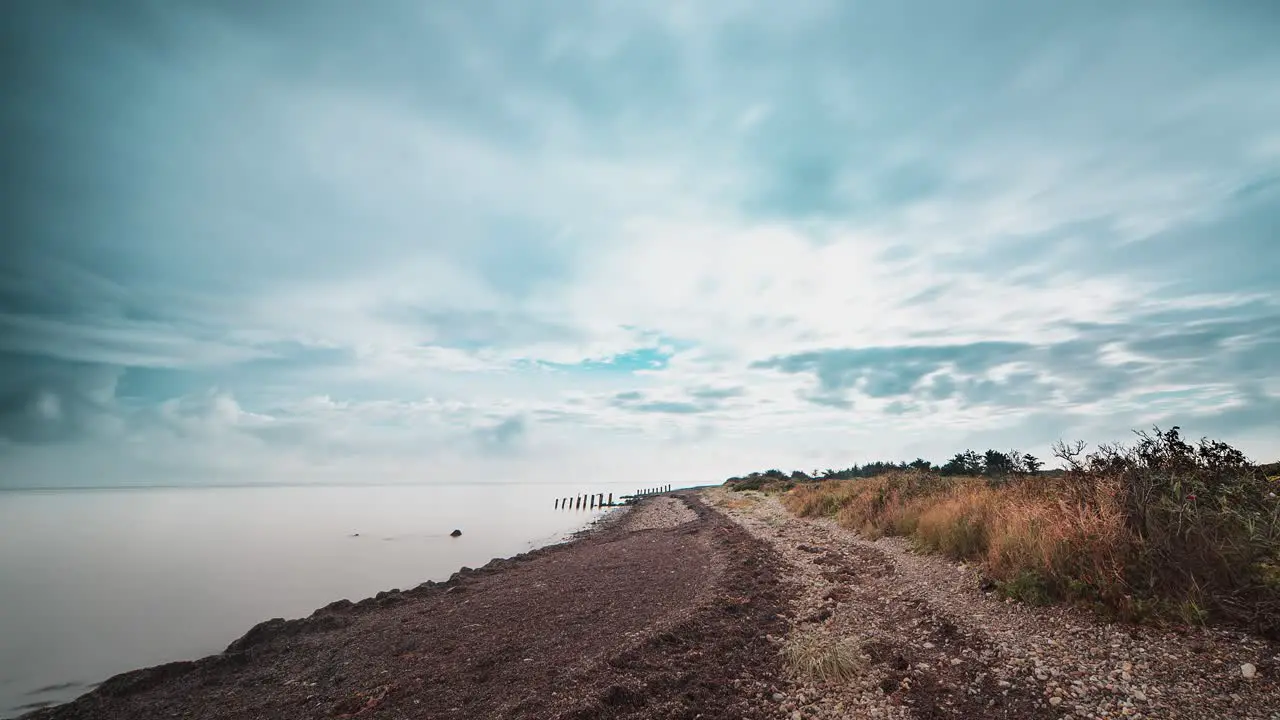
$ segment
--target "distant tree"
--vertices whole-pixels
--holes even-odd
[[[1067,469],[1076,471],[1083,470],[1083,457],[1086,444],[1082,441],[1077,441],[1069,444],[1062,440],[1058,440],[1052,447],[1052,452],[1054,456],[1061,460]]]
[[[812,479],[811,477],[802,471],[796,470],[792,472],[790,477],[792,481],[799,482],[806,482]]]
[[[922,458],[918,458],[907,465],[908,467],[916,470],[929,471],[933,470],[934,468],[931,462]]]
[[[982,465],[983,474],[989,477],[1003,477],[1012,473],[1014,468],[1013,462],[1008,454],[990,448],[983,456]]]
[[[972,450],[968,450],[957,454],[941,467],[942,475],[981,475],[984,467],[982,457]]]
[[[964,453],[958,453],[941,466],[940,473],[945,476],[952,476],[964,474]]]
[[[765,477],[774,479],[783,480],[787,479],[787,475],[780,470],[776,469],[771,469],[764,472],[763,475]]]
[[[1022,455],[1022,469],[1026,474],[1033,475],[1037,474],[1043,466],[1043,462],[1031,454]]]

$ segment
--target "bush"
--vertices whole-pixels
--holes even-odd
[[[725,483],[731,491],[759,491],[769,493],[778,493],[785,492],[795,487],[795,483],[788,480],[781,480],[769,475],[754,474],[745,478],[732,478]]]
[[[783,498],[787,507],[800,516],[826,515],[872,539],[887,535],[908,536],[921,548],[965,560],[980,560],[1006,593],[1030,601],[1083,600],[1129,618],[1166,617],[1187,621],[1224,620],[1249,626],[1272,636],[1280,635],[1280,500],[1276,499],[1278,482],[1227,444],[1203,439],[1195,446],[1184,441],[1176,428],[1142,433],[1133,448],[1110,444],[1086,455],[1082,444],[1056,446],[1055,453],[1068,467],[1063,474],[1017,475],[993,483],[987,478],[900,471],[865,480],[827,481],[797,487]]]
[[[1133,447],[1106,446],[1080,459],[1080,446],[1057,448],[1068,467],[1066,482],[1088,482],[1102,478],[1118,483],[1119,499],[1130,544],[1122,580],[1132,598],[1166,601],[1202,609],[1204,615],[1235,620],[1274,634],[1280,633],[1280,585],[1275,579],[1280,560],[1280,509],[1275,482],[1236,449],[1224,443],[1203,439],[1194,446],[1182,440],[1178,427],[1139,434],[1139,442]]]
[[[801,682],[847,683],[864,671],[869,659],[863,652],[860,642],[855,638],[848,638],[831,635],[818,630],[793,632],[787,639],[783,651],[786,667],[791,677]]]

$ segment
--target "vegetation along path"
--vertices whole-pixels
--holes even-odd
[[[915,554],[901,537],[869,541],[827,518],[799,519],[788,513],[776,496],[718,488],[705,491],[710,501],[751,534],[772,546],[781,558],[794,595],[791,631],[775,640],[793,683],[776,697],[783,718],[1180,718],[1273,720],[1280,717],[1280,647],[1245,632],[1217,629],[1171,630],[1106,622],[1091,613],[1064,606],[1033,607],[1003,599],[986,586],[977,567],[954,564],[939,556]]]

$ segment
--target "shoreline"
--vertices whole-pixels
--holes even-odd
[[[532,548],[509,556],[492,558],[482,566],[474,568],[463,565],[444,580],[427,580],[404,592],[398,588],[380,591],[356,601],[344,598],[328,602],[305,616],[290,618],[276,617],[258,622],[231,642],[222,652],[191,659],[180,659],[120,672],[97,682],[62,681],[26,692],[27,697],[35,697],[55,691],[78,688],[82,691],[78,695],[54,702],[35,702],[10,708],[0,709],[0,718],[18,719],[32,717],[38,712],[56,710],[94,692],[105,685],[134,674],[157,671],[174,666],[186,666],[199,663],[231,652],[231,648],[256,633],[270,633],[281,629],[285,632],[294,627],[306,628],[306,621],[319,617],[325,610],[342,607],[366,607],[390,595],[406,593],[454,584],[464,575],[495,570],[507,562],[513,562],[542,551],[568,545],[588,538],[614,523],[621,521],[633,505],[619,505],[606,514],[591,520],[578,529],[531,540]]]
[[[23,720],[144,717],[399,717],[584,717],[583,707],[608,708],[610,716],[648,717],[655,707],[715,704],[709,697],[698,701],[699,687],[718,687],[713,677],[757,665],[770,665],[745,650],[760,642],[757,619],[744,615],[737,599],[758,579],[732,567],[732,548],[745,543],[760,553],[763,548],[689,491],[649,498],[599,519],[565,540],[507,558],[495,558],[478,568],[463,567],[443,582],[425,582],[409,590],[388,590],[356,602],[337,600],[303,618],[260,622],[219,654],[122,673],[71,702],[22,714]],[[734,638],[742,641],[713,660],[691,645],[685,671],[672,679],[667,645],[677,634],[698,633],[703,626],[716,626],[701,641],[717,645]],[[772,617],[782,606],[776,586],[766,593],[744,593],[769,600]],[[725,632],[720,620],[726,606],[737,631]],[[648,675],[660,678],[666,692],[635,678]],[[732,717],[768,717],[740,706]],[[635,673],[617,672],[635,662]],[[740,658],[725,666],[724,656]]]
[[[495,499],[495,507],[486,507],[487,491],[453,493],[450,503],[419,509],[413,503],[438,497],[434,492],[385,495],[360,487],[345,495],[296,496],[298,502],[312,502],[315,517],[264,524],[274,512],[293,507],[290,495],[274,496],[247,511],[252,529],[245,536],[229,521],[240,516],[241,495],[218,496],[214,515],[203,515],[204,501],[182,501],[176,511],[196,513],[195,532],[180,535],[172,545],[159,536],[163,523],[146,524],[146,509],[178,501],[152,499],[142,506],[120,496],[112,507],[129,506],[119,517],[143,519],[139,555],[111,551],[120,537],[131,537],[128,523],[115,519],[65,542],[53,523],[11,524],[5,537],[14,541],[2,564],[14,580],[1,624],[10,630],[0,644],[0,718],[9,718],[70,702],[115,676],[132,670],[218,654],[259,622],[277,618],[302,619],[341,597],[356,601],[393,588],[411,589],[427,580],[445,582],[464,566],[473,567],[571,541],[594,528],[611,511],[554,512],[528,493]],[[72,500],[15,497],[20,504],[4,506],[11,513],[31,508],[30,518],[55,517],[60,510],[73,514],[90,506],[82,496]],[[42,586],[35,568],[63,563],[94,571],[61,573]],[[467,537],[447,537],[453,527],[461,527]],[[340,502],[353,497],[353,512]],[[408,499],[406,503],[387,502],[386,497]],[[54,607],[42,610],[46,594]]]

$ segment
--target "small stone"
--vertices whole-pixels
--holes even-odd
[[[772,698],[773,702],[782,702],[785,698],[784,694],[778,693],[773,693]]]
[[[1240,666],[1241,676],[1247,679],[1254,679],[1257,675],[1257,669],[1252,663],[1245,663]]]
[[[1049,704],[1055,707],[1059,706],[1062,702],[1062,697],[1054,696],[1049,699]]]
[[[450,534],[451,537],[456,537],[454,538],[461,536],[462,534],[461,530],[457,529],[454,529]]]
[[[926,649],[933,649],[936,647],[934,643],[929,642],[925,642],[924,644],[923,642],[923,648]]]
[[[996,684],[1001,688],[1007,688],[1011,687],[1011,683],[1005,680],[1001,680]]]
[[[962,660],[958,658],[951,658],[950,663],[953,666],[957,666],[961,664]]]
[[[1141,702],[1146,702],[1147,698],[1145,694],[1140,690],[1135,689],[1131,693],[1131,697],[1135,700]]]

